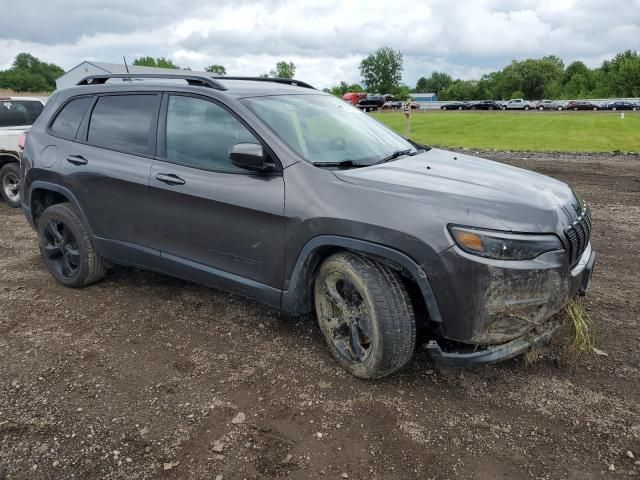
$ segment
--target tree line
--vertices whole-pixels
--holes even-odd
[[[447,73],[435,71],[428,77],[420,77],[414,89],[401,83],[403,64],[402,52],[384,46],[361,61],[360,68],[362,85],[343,82],[325,91],[340,96],[347,92],[359,92],[364,91],[393,94],[398,98],[406,98],[409,93],[436,93],[440,100],[507,100],[513,98],[525,98],[530,100],[640,97],[640,55],[635,51],[628,50],[602,62],[601,66],[591,69],[580,61],[575,61],[566,66],[559,57],[552,55],[537,59],[515,60],[501,70],[484,75],[478,80],[455,79]]]
[[[344,81],[324,91],[340,96],[348,92],[390,93],[401,99],[407,98],[410,93],[436,93],[441,100],[470,100],[524,98],[531,100],[546,99],[564,99],[640,97],[640,55],[635,51],[629,50],[619,53],[596,68],[590,68],[580,61],[575,61],[566,66],[559,57],[552,55],[537,59],[515,60],[501,70],[484,75],[478,80],[455,79],[447,73],[435,71],[428,77],[421,77],[413,88],[402,83],[403,57],[401,52],[388,47],[382,47],[363,59],[360,65],[361,83],[350,84]],[[52,63],[46,63],[28,53],[19,53],[10,68],[0,72],[0,88],[28,92],[42,92],[55,90],[55,80],[65,72],[62,68]],[[280,61],[269,71],[260,76],[293,79],[297,69],[294,62]],[[170,58],[145,56],[134,60],[132,65],[177,69],[181,69]],[[222,65],[215,64],[205,67],[206,71],[221,76],[227,75],[226,68]]]
[[[55,80],[66,72],[56,64],[44,62],[29,53],[20,53],[15,58],[10,68],[0,71],[0,88],[12,90],[18,92],[50,92],[56,89]],[[132,65],[172,69],[192,70],[190,67],[181,68],[169,58],[145,56],[133,60]],[[292,79],[295,75],[296,67],[293,62],[279,61],[269,72],[263,73],[260,77],[267,77]],[[212,73],[218,76],[224,76],[228,73],[223,65],[214,64],[205,67],[205,71]]]

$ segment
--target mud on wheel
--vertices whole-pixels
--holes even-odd
[[[95,250],[91,237],[75,210],[67,203],[53,205],[46,209],[38,220],[38,229],[39,245],[42,257],[50,273],[63,285],[76,288],[86,286],[99,280],[104,274],[105,267],[101,258]]]
[[[320,267],[315,279],[314,294],[316,313],[320,328],[334,357],[344,368],[357,377],[373,379],[389,375],[402,367],[411,359],[414,349],[416,332],[414,314],[409,296],[398,274],[387,266],[366,257],[350,252],[342,252],[329,257]]]

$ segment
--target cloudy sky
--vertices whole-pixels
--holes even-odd
[[[420,76],[427,76],[434,70],[445,71],[459,78],[477,78],[484,73],[501,68],[511,60],[555,54],[568,62],[579,59],[591,66],[599,65],[603,59],[625,49],[640,49],[640,0],[393,0],[188,0],[0,0],[0,69],[8,67],[17,53],[26,51],[68,69],[85,59],[120,63],[123,55],[129,60],[145,55],[171,57],[178,65],[196,70],[213,63],[225,65],[229,74],[256,75],[268,71],[280,59],[292,60],[297,66],[297,77],[320,87],[331,86],[341,80],[359,81],[358,65],[362,58],[380,46],[390,46],[404,53],[404,81],[412,86]]]

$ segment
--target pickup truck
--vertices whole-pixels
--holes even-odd
[[[11,97],[1,96],[0,101],[0,194],[9,206],[16,208],[20,206],[19,183],[20,150],[24,145],[24,136],[43,109],[44,105],[40,99],[27,97]]]
[[[360,100],[357,107],[364,110],[365,112],[378,110],[382,107],[387,100],[384,95],[368,95],[365,99]]]
[[[533,108],[533,106],[530,102],[523,99],[510,99],[507,103],[502,105],[502,110],[517,109],[525,110],[529,110]]]

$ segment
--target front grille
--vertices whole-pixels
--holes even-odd
[[[565,230],[565,234],[568,244],[568,250],[571,266],[573,266],[577,263],[584,252],[590,240],[591,230],[592,226],[590,212],[588,208],[585,204],[583,209],[578,218],[569,226]]]

